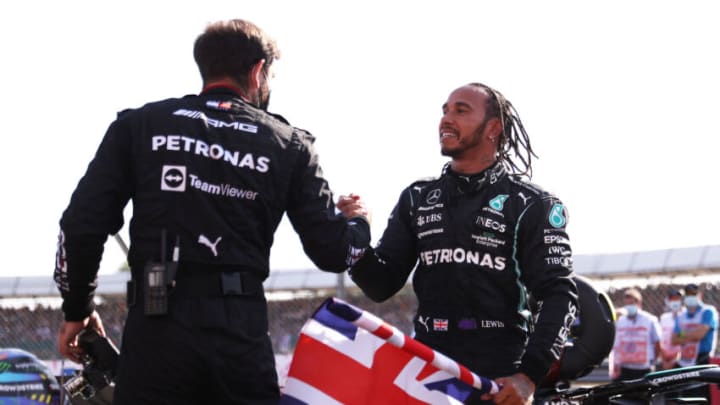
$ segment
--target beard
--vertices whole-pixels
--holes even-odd
[[[459,145],[452,148],[441,147],[441,155],[450,157],[451,158],[455,158],[461,156],[466,150],[470,149],[479,145],[482,139],[482,136],[488,121],[486,118],[471,135],[467,141],[459,139],[458,140]]]

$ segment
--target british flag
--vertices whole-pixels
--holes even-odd
[[[436,331],[448,331],[448,320],[446,319],[434,319],[433,322],[433,329]]]
[[[497,392],[498,386],[491,380],[475,375],[462,365],[418,342],[371,314],[336,298],[330,298],[323,303],[303,326],[283,390],[281,404],[346,404],[350,405],[377,404],[461,404],[471,395]]]

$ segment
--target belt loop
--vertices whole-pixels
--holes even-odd
[[[243,295],[244,291],[244,284],[240,272],[222,272],[221,282],[222,286],[222,291],[223,295]]]
[[[127,281],[126,288],[126,304],[128,308],[134,306],[136,303],[136,294],[137,286],[134,280],[131,279]]]

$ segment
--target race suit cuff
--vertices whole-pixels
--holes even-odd
[[[548,367],[544,366],[544,362],[540,359],[534,358],[529,358],[528,356],[524,356],[521,364],[518,371],[524,374],[534,383],[536,387],[539,387],[548,371]]]
[[[355,247],[360,248],[365,248],[369,247],[371,240],[371,234],[370,225],[368,219],[364,216],[356,216],[349,219],[348,222],[353,224],[359,232],[354,242]]]
[[[75,301],[67,299],[64,300],[62,306],[62,310],[64,314],[64,320],[70,322],[76,322],[81,321],[88,317],[95,309],[95,304],[92,298],[88,301],[83,300],[81,301]]]
[[[370,224],[368,218],[364,216],[360,215],[349,218],[348,222],[356,222],[354,223],[362,222],[364,227],[366,227],[369,232],[370,226]]]

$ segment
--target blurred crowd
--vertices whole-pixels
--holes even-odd
[[[56,338],[62,315],[59,309],[40,305],[34,308],[0,308],[0,347],[15,347],[30,351],[42,359],[60,359],[56,347]],[[292,353],[302,326],[326,298],[334,295],[333,289],[308,296],[286,300],[270,300],[268,304],[270,321],[270,332],[275,352],[279,354]],[[373,302],[354,289],[348,289],[343,299],[378,316],[408,335],[412,334],[413,318],[416,308],[416,302],[410,287],[405,287],[402,291],[384,303]],[[124,296],[102,296],[98,301],[98,310],[101,315],[107,332],[112,341],[120,348],[123,324],[127,310]],[[659,321],[662,314],[668,312],[668,291],[684,291],[685,285],[656,285],[643,288],[632,288],[641,295],[641,310],[655,317]],[[713,307],[720,303],[720,291],[715,284],[699,284],[698,289],[704,304]],[[629,289],[614,289],[606,292],[619,315],[626,314],[627,307],[625,300]],[[653,368],[661,361],[661,356],[654,359]]]
[[[35,307],[9,308],[0,307],[0,348],[14,347],[29,351],[42,359],[60,359],[56,346],[57,333],[62,319],[62,314],[59,308],[39,305]],[[309,297],[286,300],[272,300],[268,302],[270,325],[270,332],[275,352],[279,354],[292,353],[302,326],[325,299],[333,295],[333,290]],[[410,334],[412,330],[412,318],[415,311],[415,300],[409,289],[381,304],[375,303],[358,293],[346,296],[345,300],[380,317],[405,333]],[[107,333],[111,340],[120,348],[123,325],[127,310],[124,296],[102,296],[98,301],[97,309],[101,316]]]
[[[706,365],[713,363],[717,347],[718,327],[718,313],[716,307],[715,294],[706,294],[714,291],[712,287],[689,283],[682,287],[668,286],[664,287],[663,304],[661,308],[656,305],[651,309],[646,299],[647,294],[636,288],[630,288],[623,290],[620,296],[615,298],[617,312],[615,340],[609,359],[609,376],[614,382],[638,379],[653,371],[666,370],[683,367]],[[687,390],[684,396],[710,399],[710,389],[705,385]]]

